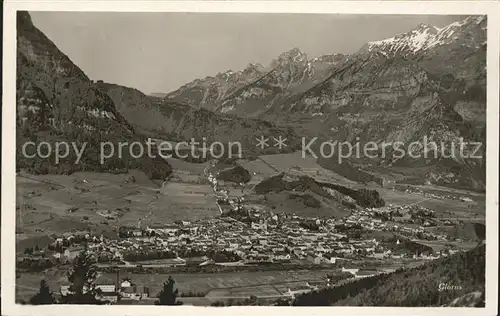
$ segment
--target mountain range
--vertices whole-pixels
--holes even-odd
[[[77,171],[89,171],[122,172],[135,168],[145,171],[152,178],[162,179],[170,174],[171,168],[167,161],[145,157],[135,160],[126,155],[121,159],[115,156],[101,164],[99,155],[100,143],[139,140],[143,138],[123,116],[110,96],[104,92],[49,39],[34,25],[28,12],[17,11],[17,62],[16,107],[17,169],[23,168],[31,172],[39,174],[56,173],[67,174]],[[55,153],[51,152],[47,159],[35,154],[35,148],[31,147],[27,149],[27,153],[35,158],[27,158],[22,152],[23,144],[28,141],[48,142],[54,149],[57,142],[71,143],[81,149],[86,143],[84,153],[79,163],[75,151],[70,151],[68,156],[59,161],[55,161]]]
[[[106,138],[143,137],[183,140],[206,137],[210,141],[241,141],[251,154],[274,153],[276,149],[260,150],[255,147],[255,137],[285,136],[290,141],[287,151],[300,149],[300,137],[317,137],[322,140],[392,142],[410,143],[426,136],[432,141],[457,142],[461,139],[485,143],[486,124],[486,16],[473,16],[442,28],[421,24],[411,31],[386,39],[367,43],[353,54],[333,54],[310,58],[297,47],[283,53],[268,65],[252,64],[239,71],[228,70],[209,77],[194,80],[169,93],[158,93],[148,96],[138,90],[100,81],[93,82],[32,23],[28,13],[22,11],[18,16],[18,72],[17,93],[18,127],[24,134],[50,138],[54,135],[87,135],[94,140]],[[413,178],[437,184],[485,189],[485,158],[472,160],[443,158],[418,159],[395,159],[391,158],[351,159],[349,163],[369,172],[380,172],[389,168],[391,177]],[[341,168],[335,158],[318,160],[323,166],[335,170]],[[484,145],[478,154],[485,154]]]
[[[459,78],[471,76],[470,70],[478,71],[477,77],[481,78],[485,71],[478,62],[485,62],[484,50],[486,46],[486,19],[482,17],[469,17],[463,21],[453,23],[441,29],[425,24],[418,25],[415,29],[388,39],[367,43],[357,52],[351,55],[335,54],[309,59],[305,53],[296,48],[282,54],[265,67],[259,64],[250,64],[243,70],[235,72],[229,70],[210,77],[195,80],[166,95],[165,98],[185,102],[193,106],[208,108],[217,112],[241,114],[245,116],[265,116],[286,107],[289,111],[280,114],[285,116],[300,111],[319,116],[324,115],[323,110],[327,111],[343,105],[350,105],[356,102],[354,95],[360,94],[350,79],[359,79],[351,76],[369,76],[368,71],[377,70],[369,79],[383,78],[389,74],[389,67],[408,67],[413,64],[415,72],[427,72],[444,75],[452,74]],[[326,96],[315,95],[321,88],[330,90]],[[467,57],[467,61],[471,59],[470,63],[456,63],[459,57]],[[410,75],[401,71],[401,75],[405,75],[407,80],[413,79]],[[466,67],[473,62],[478,69]],[[359,82],[359,86],[365,86],[371,82]],[[473,58],[477,54],[484,59]],[[395,86],[388,89],[397,90]]]
[[[185,102],[193,106],[206,108],[216,112],[263,119],[278,125],[291,126],[302,136],[348,141],[387,143],[400,141],[408,144],[427,136],[430,141],[458,144],[460,138],[485,144],[486,76],[486,16],[472,16],[442,28],[421,24],[411,31],[386,39],[367,43],[357,52],[350,55],[335,54],[309,59],[303,52],[296,48],[282,54],[267,67],[252,64],[238,72],[228,71],[203,79],[195,80],[166,95],[165,100]],[[484,188],[485,159],[466,160],[460,159],[389,159],[362,162],[391,167],[429,166],[423,178],[427,181],[448,185],[462,185],[478,188]],[[329,167],[336,162],[323,160],[324,165]],[[482,146],[480,154],[484,157],[486,147]]]

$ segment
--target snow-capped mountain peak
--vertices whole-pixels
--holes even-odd
[[[472,16],[460,21],[454,22],[442,28],[438,28],[434,26],[423,23],[419,24],[416,28],[406,33],[399,34],[393,37],[378,41],[367,42],[367,51],[377,51],[392,55],[397,54],[410,54],[427,50],[434,47],[449,43],[460,38],[459,33],[471,28],[475,28],[485,20],[485,16]]]

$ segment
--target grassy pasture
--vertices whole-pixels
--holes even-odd
[[[151,181],[141,172],[132,171],[128,174],[104,174],[92,172],[80,172],[69,175],[33,175],[20,173],[17,178],[16,202],[17,208],[16,215],[17,243],[34,238],[79,230],[90,230],[97,233],[115,231],[119,226],[126,225],[137,226],[140,219],[142,225],[167,223],[182,219],[193,220],[201,218],[214,216],[219,213],[214,201],[211,187],[207,184],[202,184],[179,182],[169,182],[161,189],[158,184]],[[107,218],[102,214],[110,214],[113,218]],[[135,182],[129,180],[133,175]],[[201,166],[192,166],[196,169]]]
[[[230,296],[247,297],[251,295],[279,295],[287,290],[290,285],[303,285],[308,281],[320,281],[325,279],[327,273],[337,273],[333,268],[328,270],[317,270],[309,271],[305,270],[285,271],[232,272],[213,273],[173,274],[172,275],[180,292],[203,292],[212,298]],[[40,279],[46,279],[52,291],[58,292],[61,285],[67,284],[66,270],[62,269],[50,269],[41,273],[23,273],[17,281],[17,299],[27,299],[38,291]],[[170,274],[159,273],[151,274],[135,274],[122,271],[119,278],[130,277],[135,284],[149,286],[151,295],[155,296],[161,290],[163,282],[167,280]],[[97,280],[98,284],[112,283],[116,282],[116,274],[108,273],[101,273]]]

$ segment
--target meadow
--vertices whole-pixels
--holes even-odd
[[[218,212],[210,185],[193,182],[184,182],[194,177],[199,178],[204,169],[194,163],[191,171],[186,171],[181,175],[189,179],[179,177],[172,179],[164,185],[149,180],[143,172],[133,170],[127,174],[107,174],[92,172],[79,172],[69,175],[34,175],[21,172],[17,174],[16,203],[16,236],[18,252],[37,244],[41,247],[51,242],[50,236],[54,234],[60,235],[77,231],[90,231],[95,234],[115,235],[119,226],[145,227],[149,225],[169,223],[178,220],[193,220],[216,216]]]
[[[22,251],[25,247],[43,246],[51,242],[50,235],[84,230],[113,237],[120,226],[144,226],[182,220],[193,220],[216,216],[218,212],[211,186],[205,181],[204,171],[210,163],[195,164],[172,158],[168,161],[175,169],[169,181],[164,183],[149,180],[145,174],[134,169],[127,174],[113,174],[90,172],[79,172],[69,175],[35,175],[19,172],[17,176],[16,213],[16,226],[18,251]],[[318,209],[308,208],[280,195],[270,196],[268,201],[263,201],[253,193],[253,187],[264,179],[282,172],[300,176],[309,176],[319,181],[334,183],[357,189],[365,187],[379,191],[386,204],[416,204],[436,210],[437,216],[443,219],[484,222],[485,212],[485,195],[476,193],[434,186],[417,186],[420,191],[432,193],[441,192],[448,194],[473,197],[471,202],[464,202],[458,199],[447,199],[429,198],[415,192],[407,192],[390,188],[383,188],[373,183],[366,185],[354,182],[322,167],[311,157],[302,158],[301,152],[273,155],[264,155],[252,160],[237,161],[252,174],[252,180],[242,188],[236,184],[220,182],[220,186],[231,189],[231,195],[245,195],[249,201],[253,200],[256,205],[271,203],[279,211],[300,213],[302,208],[310,216],[319,216],[323,213],[328,214],[326,204]]]
[[[270,296],[274,295],[278,296],[287,291],[289,286],[302,285],[309,281],[325,281],[326,275],[338,273],[338,269],[333,268],[322,270],[265,271],[247,272],[194,273],[190,274],[184,273],[168,274],[164,273],[144,274],[136,274],[123,271],[119,274],[119,279],[130,278],[134,284],[149,286],[151,295],[155,296],[162,288],[163,283],[171,276],[175,279],[176,285],[180,292],[202,292],[212,299],[226,297]],[[53,292],[59,292],[60,286],[67,284],[66,270],[62,269],[50,269],[40,273],[22,273],[16,283],[17,299],[28,299],[37,292],[40,280],[46,279]],[[117,274],[112,273],[100,273],[97,284],[107,284],[116,283]]]

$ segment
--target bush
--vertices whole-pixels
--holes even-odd
[[[362,206],[363,207],[371,207],[376,208],[381,207],[385,205],[385,201],[381,198],[378,192],[379,191],[366,189],[361,189],[356,192],[356,194],[355,199],[358,205]]]
[[[372,277],[360,279],[338,286],[300,295],[293,302],[293,306],[329,306],[333,305],[346,306],[439,306],[450,303],[458,296],[456,291],[439,291],[439,283],[446,279],[451,284],[460,284],[463,293],[470,293],[474,291],[484,291],[485,277],[485,245],[467,252],[459,253],[453,256],[439,259],[412,269],[399,269],[390,274],[382,274]]]
[[[486,91],[484,87],[478,85],[474,85],[467,89],[465,93],[464,98],[468,101],[486,102]]]
[[[203,297],[207,294],[203,292],[198,292],[190,291],[185,293],[183,291],[180,295],[180,297]]]
[[[315,197],[310,194],[305,194],[301,195],[297,194],[292,194],[291,193],[290,198],[295,200],[296,199],[301,200],[302,203],[306,206],[314,208],[318,208],[321,206],[321,202],[315,198]]]
[[[314,222],[300,222],[299,225],[301,227],[310,230],[314,231],[318,231],[319,230],[319,226]]]
[[[222,250],[223,251],[218,251],[211,254],[209,254],[209,257],[216,262],[236,262],[241,260],[242,258],[237,254],[233,252]]]
[[[251,176],[249,172],[249,171],[238,165],[233,168],[219,172],[218,179],[235,183],[246,183],[250,181],[251,180]]]

